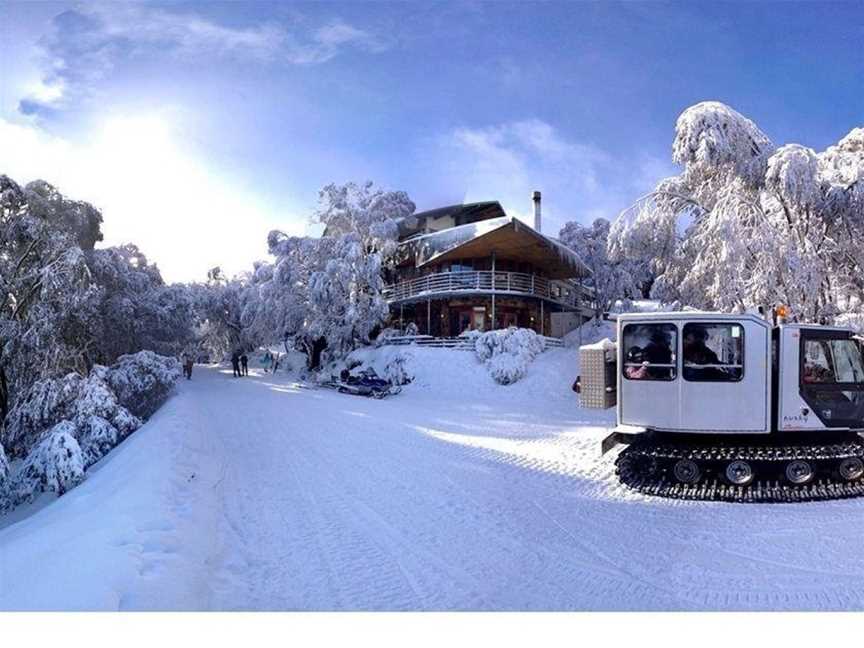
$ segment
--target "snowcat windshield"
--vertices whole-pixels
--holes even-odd
[[[862,357],[860,343],[853,339],[804,339],[804,368],[803,379],[805,383],[848,384],[864,384],[864,363]]]
[[[801,394],[814,412],[827,427],[846,427],[858,429],[864,428],[864,361],[861,342],[842,332],[806,331],[802,333],[801,351]]]

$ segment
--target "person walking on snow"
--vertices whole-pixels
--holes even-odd
[[[184,352],[182,357],[184,374],[187,380],[191,380],[192,371],[193,367],[193,360],[192,355],[188,352]]]
[[[240,360],[242,367],[242,376],[248,376],[248,356],[244,351],[240,358]]]
[[[235,351],[231,356],[231,360],[233,371],[233,377],[241,377],[240,366],[240,357],[239,353]]]

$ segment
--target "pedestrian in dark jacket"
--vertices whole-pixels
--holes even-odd
[[[248,357],[245,352],[241,355],[240,360],[242,367],[242,375],[248,376]]]
[[[240,364],[240,357],[239,353],[235,351],[231,356],[231,360],[233,371],[233,377],[241,377]]]
[[[183,354],[182,358],[183,360],[183,370],[187,380],[191,380],[191,378],[193,367],[193,359],[191,354],[187,352]]]

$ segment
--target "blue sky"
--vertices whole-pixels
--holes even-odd
[[[199,279],[212,264],[237,272],[266,254],[265,236],[272,227],[303,234],[319,188],[326,183],[370,179],[385,187],[406,190],[422,210],[460,201],[499,199],[513,215],[527,217],[532,189],[544,191],[545,231],[555,234],[564,222],[614,216],[664,176],[677,172],[669,160],[675,120],[686,107],[702,100],[721,100],[755,121],[776,143],[797,142],[822,150],[864,120],[864,2],[828,3],[318,3],[23,3],[5,2],[0,28],[0,170],[24,182],[40,176],[104,209],[106,242],[136,241],[171,280]]]

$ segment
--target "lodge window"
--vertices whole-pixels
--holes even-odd
[[[683,340],[682,356],[683,362],[683,376],[685,380],[695,382],[735,382],[743,379],[744,367],[744,328],[738,324],[716,323],[700,323],[685,323],[682,336]]]
[[[664,323],[650,324],[629,324],[624,327],[622,334],[624,351],[623,374],[626,379],[637,380],[671,381],[677,377],[676,358],[678,328],[674,324]]]

